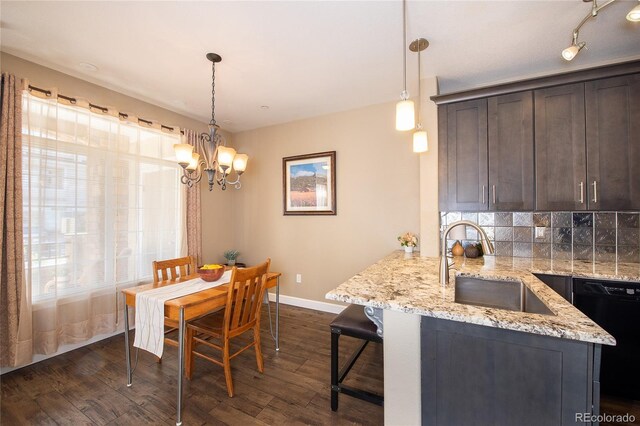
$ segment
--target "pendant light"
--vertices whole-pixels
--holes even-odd
[[[416,130],[413,134],[413,152],[417,153],[428,152],[428,139],[426,130],[423,129],[421,121],[421,57],[420,52],[424,50],[429,46],[429,42],[425,38],[420,38],[415,40],[410,44],[409,49],[413,52],[417,52],[418,56],[418,120]]]
[[[403,10],[403,68],[404,72],[403,77],[403,90],[401,93],[401,100],[396,105],[396,130],[403,131],[412,130],[415,126],[415,114],[414,103],[409,98],[409,94],[406,87],[406,74],[407,76],[406,67],[406,0],[403,0],[402,4]]]

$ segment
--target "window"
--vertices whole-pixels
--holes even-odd
[[[180,182],[181,170],[175,161],[173,144],[179,143],[179,136],[150,129],[109,116],[92,113],[88,109],[60,104],[53,100],[41,99],[25,93],[23,99],[23,212],[26,279],[31,283],[33,301],[92,292],[103,289],[129,285],[151,278],[151,265],[153,260],[179,257],[182,251],[184,220],[184,189]]]

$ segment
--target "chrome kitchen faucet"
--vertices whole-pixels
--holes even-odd
[[[449,233],[452,229],[458,226],[470,226],[478,231],[480,235],[482,247],[485,254],[494,254],[494,248],[486,233],[479,225],[474,222],[466,220],[460,220],[449,225],[445,230],[442,237],[441,246],[441,253],[439,275],[440,284],[444,286],[449,282],[449,266],[446,255],[447,247],[446,241]]]

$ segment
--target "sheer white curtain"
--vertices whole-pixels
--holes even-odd
[[[120,289],[151,279],[152,260],[180,257],[185,251],[185,193],[180,181],[181,169],[176,164],[172,145],[179,142],[179,135],[165,133],[107,115],[93,113],[87,109],[33,96],[25,92],[23,99],[23,194],[25,265],[27,288],[31,290],[33,345],[34,353],[49,354],[56,352],[60,344],[78,343],[100,334],[113,332],[122,327],[121,314],[123,302]]]

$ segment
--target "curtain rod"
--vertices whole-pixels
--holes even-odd
[[[52,91],[50,90],[40,88],[29,84],[28,87],[28,91],[36,91],[44,94],[48,97],[52,96]],[[63,99],[74,105],[77,103],[77,99],[75,98],[60,94],[57,94],[57,98]],[[100,110],[104,113],[108,113],[108,108],[90,103],[88,107]],[[138,118],[138,121],[151,126],[154,122],[142,118]],[[161,129],[165,129],[172,132],[176,129],[174,127],[160,124]],[[126,120],[129,116],[128,114],[122,112],[118,112],[118,116]],[[180,130],[180,134],[184,134],[184,130]]]

